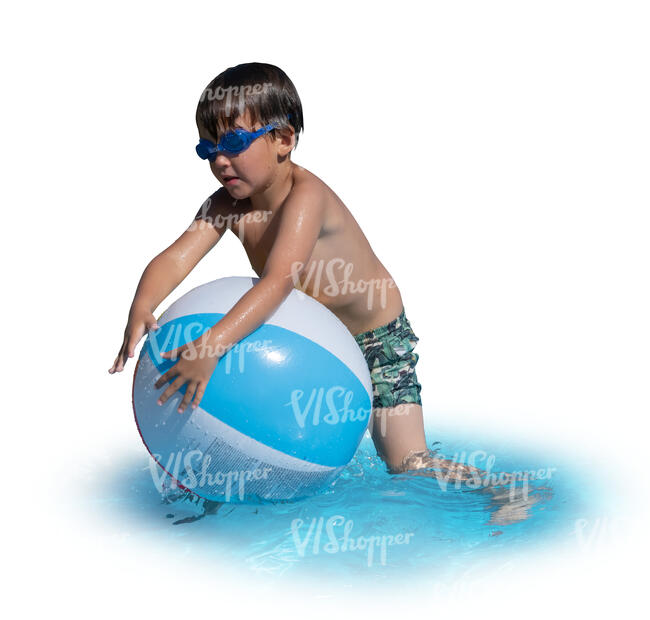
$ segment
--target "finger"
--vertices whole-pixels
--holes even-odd
[[[109,369],[109,373],[113,374],[114,373],[122,370],[122,368],[120,360],[120,355],[118,355],[114,361],[113,366]]]
[[[114,362],[113,367],[108,371],[111,372],[120,371],[123,369],[124,359],[124,354],[126,343],[126,338],[122,345]]]
[[[184,345],[160,354],[163,358],[167,359],[171,359],[173,360],[179,357],[182,353],[187,347]]]
[[[128,357],[134,357],[134,351],[135,347],[142,337],[144,329],[143,327],[140,327],[134,331],[129,340],[128,349]]]
[[[164,404],[168,398],[172,396],[187,380],[184,376],[179,376],[165,391],[160,397],[158,401],[159,404]]]
[[[197,390],[192,404],[192,408],[195,409],[198,407],[201,401],[206,388],[207,383],[201,382],[203,383],[200,383]]]
[[[179,407],[178,412],[181,413],[186,409],[192,399],[198,384],[198,382],[192,381],[188,385],[183,399]]]
[[[154,384],[154,389],[159,389],[163,385],[168,382],[171,378],[176,376],[179,372],[176,365],[175,365],[163,374]]]
[[[109,368],[108,372],[112,374],[115,372],[117,367],[120,355],[119,356],[119,352],[118,355],[115,359],[113,364],[111,368]]]

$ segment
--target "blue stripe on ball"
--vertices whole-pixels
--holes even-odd
[[[333,354],[315,342],[282,327],[264,324],[241,341],[220,360],[208,384],[200,406],[204,410],[245,435],[286,454],[320,465],[337,467],[347,464],[352,457],[367,426],[371,405],[367,391],[354,373]],[[176,360],[162,360],[158,351],[168,351],[198,338],[225,315],[217,313],[198,313],[183,316],[172,320],[150,335],[144,348],[161,374],[175,364]],[[186,385],[179,391],[184,394]]]

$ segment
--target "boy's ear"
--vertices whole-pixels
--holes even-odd
[[[295,131],[293,127],[289,127],[276,130],[276,140],[278,143],[278,154],[282,156],[286,155],[292,151],[295,145]]]

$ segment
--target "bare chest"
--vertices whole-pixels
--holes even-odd
[[[246,213],[239,214],[232,222],[232,231],[238,237],[244,248],[254,271],[261,276],[274,243],[277,236],[281,213],[269,211],[251,211]]]
[[[252,211],[241,215],[232,221],[232,231],[237,235],[245,250],[251,265],[256,274],[261,277],[267,261],[277,239],[281,218],[281,209],[274,213],[270,212]],[[324,226],[314,247],[311,255],[304,266],[306,274],[313,274],[316,269],[324,263],[335,234]],[[325,301],[323,295],[312,289],[314,285],[311,277],[304,278],[296,272],[294,276],[295,286],[321,301]]]

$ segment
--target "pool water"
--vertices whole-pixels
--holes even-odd
[[[454,578],[478,566],[504,566],[508,558],[552,543],[573,545],[578,550],[580,524],[591,522],[606,510],[595,478],[575,454],[561,455],[545,446],[533,446],[519,440],[444,430],[427,428],[427,437],[437,439],[429,446],[441,456],[474,465],[493,473],[492,484],[466,485],[410,473],[390,475],[377,455],[370,437],[365,436],[353,460],[330,488],[318,496],[293,503],[253,505],[212,504],[175,488],[142,447],[141,454],[125,457],[105,484],[89,490],[87,499],[136,520],[136,537],[159,546],[182,544],[186,556],[280,579],[325,579],[352,584],[361,575],[375,580],[425,578],[435,573],[437,579]],[[515,481],[498,485],[497,472],[521,472]]]

